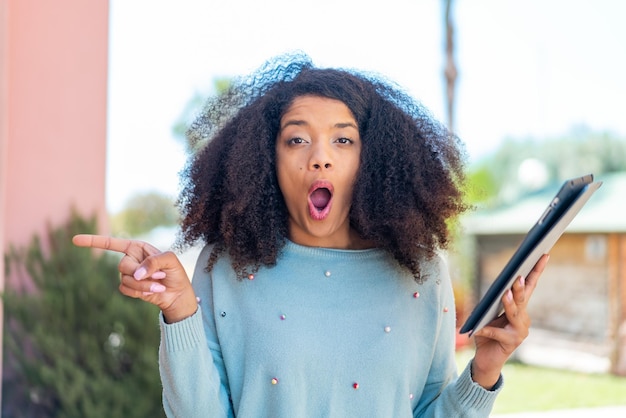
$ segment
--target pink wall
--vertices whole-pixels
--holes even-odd
[[[8,13],[4,57],[4,67],[6,115],[3,120],[7,125],[4,129],[5,156],[3,161],[4,205],[4,243],[24,244],[34,233],[44,231],[47,222],[57,223],[66,220],[72,204],[84,214],[99,213],[104,223],[105,195],[106,118],[108,19],[108,0],[58,0],[53,2],[37,0],[2,0]]]
[[[0,254],[4,254],[10,244],[22,246],[29,242],[34,233],[44,234],[47,224],[57,225],[67,220],[72,206],[85,215],[98,214],[100,229],[108,229],[105,206],[106,116],[109,0],[0,0]],[[0,286],[4,285],[4,256],[0,256]]]

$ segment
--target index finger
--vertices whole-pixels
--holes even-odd
[[[80,247],[85,247],[96,248],[124,253],[126,253],[132,244],[132,240],[99,235],[84,234],[74,235],[72,240],[73,244]]]
[[[550,257],[549,254],[544,254],[538,261],[533,268],[529,274],[526,280],[526,285],[527,292],[529,289],[531,294],[537,284],[539,278],[543,272],[547,264]]]

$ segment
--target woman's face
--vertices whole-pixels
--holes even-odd
[[[350,210],[353,188],[360,162],[361,142],[357,122],[348,107],[342,101],[316,96],[300,96],[294,100],[281,119],[276,145],[276,162],[278,182],[289,213],[289,239],[300,245],[334,248],[356,248],[354,232],[350,230],[348,215]]]

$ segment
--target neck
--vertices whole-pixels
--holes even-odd
[[[299,234],[295,231],[290,231],[289,239],[296,244],[304,246],[326,248],[352,250],[358,250],[374,248],[375,246],[373,242],[362,238],[360,236],[354,229],[350,228],[347,234],[341,237],[334,236],[330,237],[313,237],[308,235],[304,236]]]

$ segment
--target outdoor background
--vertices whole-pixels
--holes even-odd
[[[272,56],[295,49],[306,51],[320,66],[340,66],[379,72],[401,84],[444,122],[446,117],[444,0],[390,0],[383,2],[356,0],[293,1],[289,0],[183,0],[174,2],[161,0],[113,0],[110,4],[110,43],[108,120],[107,205],[110,211],[117,212],[134,193],[151,189],[175,196],[178,189],[178,174],[185,160],[184,146],[172,136],[172,128],[193,96],[213,93],[214,79],[247,74]],[[531,137],[537,140],[563,135],[580,126],[625,136],[626,56],[623,51],[626,38],[626,3],[619,0],[454,0],[452,4],[457,72],[455,132],[463,139],[473,162],[495,151],[505,138]]]
[[[625,416],[626,398],[626,196],[626,121],[624,114],[625,80],[626,3],[620,0],[391,0],[383,2],[348,0],[178,0],[62,0],[58,5],[39,0],[0,0],[0,254],[0,285],[3,289],[2,417],[40,417],[163,416],[156,356],[159,338],[156,307],[121,296],[117,290],[119,256],[71,246],[72,234],[95,231],[145,239],[166,250],[176,237],[178,175],[190,153],[182,133],[209,95],[217,94],[230,78],[247,74],[275,55],[296,50],[307,52],[319,66],[344,67],[379,73],[397,82],[428,107],[437,118],[450,125],[445,70],[453,62],[456,69],[452,128],[466,145],[468,153],[469,198],[478,210],[460,222],[450,259],[459,323],[467,315],[564,178],[594,172],[604,185],[554,248],[549,266],[532,301],[533,331],[505,368],[506,388],[495,405],[495,414],[568,409],[554,416]],[[472,340],[459,334],[457,344],[459,367],[464,367],[472,354]],[[180,255],[189,272],[193,268],[197,248]],[[446,3],[451,7],[446,25]]]

